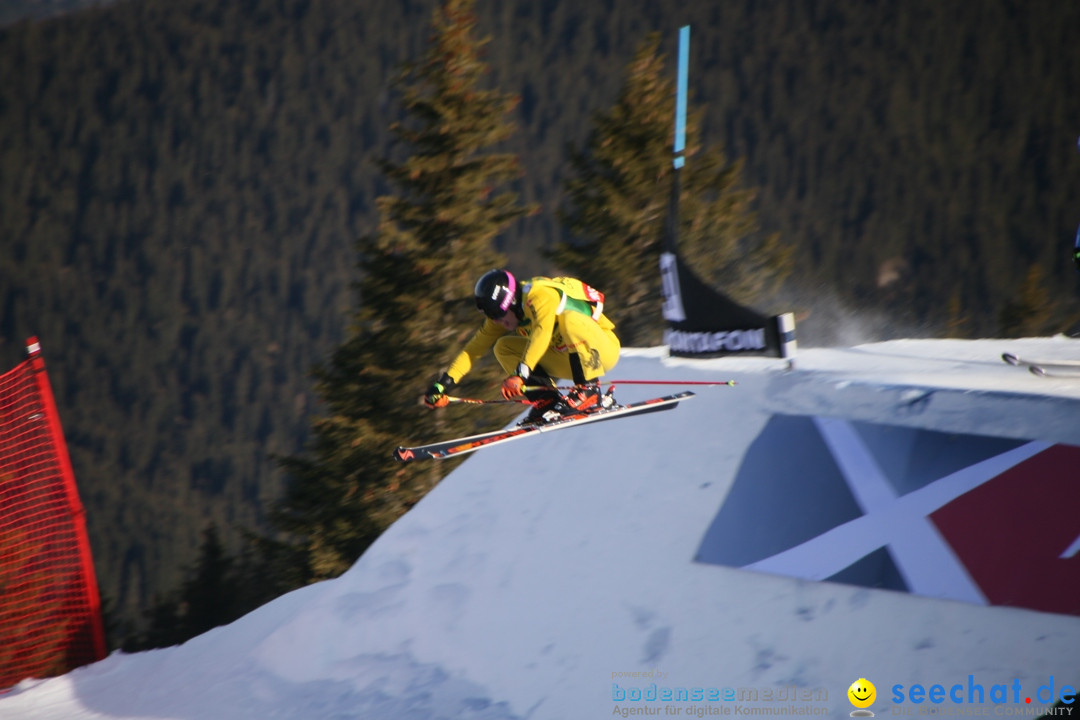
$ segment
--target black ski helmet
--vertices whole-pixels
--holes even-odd
[[[474,293],[477,308],[491,319],[499,319],[512,309],[518,314],[517,305],[517,284],[515,278],[508,270],[493,269],[484,274],[476,283]]]

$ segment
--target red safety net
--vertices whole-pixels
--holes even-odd
[[[53,396],[36,338],[27,341],[28,358],[18,366],[0,377],[0,689],[10,687],[24,678],[55,676],[104,657],[106,650],[99,595],[85,525],[85,520]]]

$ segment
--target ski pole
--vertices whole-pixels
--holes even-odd
[[[475,404],[479,405],[494,404],[532,404],[532,402],[526,399],[503,399],[493,400],[461,397],[448,395],[446,396],[450,404]]]
[[[735,386],[736,382],[732,380],[706,381],[686,381],[664,380],[613,380],[609,381],[598,381],[598,384],[615,386],[620,384],[629,385],[682,385],[705,386]],[[570,389],[577,386],[555,385],[557,386],[527,386],[523,388],[523,391],[561,389]]]
[[[703,381],[657,380],[613,380],[609,381],[601,381],[601,384],[607,384],[614,385],[618,384],[635,385],[685,385],[708,386],[733,386],[737,383],[733,380]]]

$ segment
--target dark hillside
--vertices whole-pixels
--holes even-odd
[[[267,455],[299,450],[313,409],[309,368],[340,342],[356,276],[354,240],[375,226],[374,197],[381,192],[372,158],[384,152],[400,104],[387,88],[400,63],[417,57],[427,33],[433,0],[129,0],[36,23],[22,22],[0,29],[0,357],[5,368],[20,360],[25,337],[40,336],[79,478],[103,591],[128,617],[177,582],[211,519],[233,541],[230,526],[259,527],[282,479]],[[691,1],[673,15],[651,1],[533,2],[478,3],[482,29],[490,35],[491,85],[520,94],[519,131],[508,144],[526,169],[521,198],[544,208],[504,237],[501,248],[526,272],[546,270],[540,251],[562,236],[555,213],[561,201],[567,142],[581,145],[593,115],[612,104],[625,66],[648,31],[660,31],[672,52],[677,25],[692,24],[692,94],[706,109],[705,143],[724,145],[759,191],[761,225],[798,248],[793,294],[810,316],[799,336],[804,343],[829,339],[814,326],[814,296],[827,293],[933,332],[950,327],[974,336],[996,334],[999,315],[1034,265],[1042,269],[1044,289],[1060,304],[1053,331],[1075,307],[1077,277],[1067,254],[1080,217],[1080,47],[1070,33],[1080,26],[1080,4],[1047,0],[867,2],[786,0]],[[418,390],[436,369],[416,358]]]
[[[74,12],[96,5],[103,5],[114,0],[0,0],[0,26],[28,19],[35,20],[57,16],[65,13]]]

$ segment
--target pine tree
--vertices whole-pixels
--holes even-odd
[[[964,310],[961,295],[958,289],[950,295],[947,307],[946,318],[943,333],[943,337],[956,338],[971,337],[972,320],[970,314]]]
[[[999,316],[999,333],[1001,337],[1029,337],[1043,335],[1051,330],[1052,322],[1057,310],[1048,290],[1045,272],[1041,265],[1033,264],[1029,268],[1024,280],[1015,296],[1004,305]]]
[[[577,241],[558,244],[549,257],[562,268],[606,293],[605,311],[611,317],[624,344],[656,344],[662,331],[658,267],[673,175],[671,150],[674,133],[674,84],[667,76],[659,36],[652,33],[642,44],[629,65],[619,99],[611,109],[596,116],[584,150],[569,148],[574,176],[566,184],[569,205],[561,211],[561,220]],[[679,251],[698,273],[736,300],[746,302],[773,288],[786,273],[789,253],[775,236],[757,237],[757,221],[751,208],[757,193],[740,185],[742,162],[729,163],[721,148],[705,150],[700,146],[702,112],[694,111],[687,117],[687,163],[681,174]]]
[[[125,643],[125,650],[134,651],[176,645],[216,627],[229,623],[256,607],[243,601],[249,596],[244,585],[253,579],[238,576],[236,559],[229,555],[221,540],[217,525],[211,524],[205,528],[197,562],[185,570],[187,577],[179,589],[165,596],[158,596],[145,613],[146,630],[137,636],[129,637]]]
[[[181,597],[184,629],[187,636],[192,637],[235,620],[241,613],[237,611],[236,602],[238,590],[234,572],[234,561],[222,543],[216,526],[212,524],[204,530],[200,556],[191,577],[184,585]]]
[[[473,428],[483,413],[460,414],[457,407],[434,413],[420,406],[419,396],[446,366],[480,320],[470,298],[477,277],[503,260],[494,250],[494,240],[511,222],[529,212],[512,191],[498,189],[521,175],[516,157],[490,151],[515,130],[507,119],[518,98],[480,86],[487,69],[480,52],[488,40],[475,38],[474,0],[447,0],[435,11],[430,46],[420,63],[407,65],[396,82],[404,101],[405,119],[391,127],[403,159],[381,158],[378,165],[397,193],[377,199],[380,221],[376,232],[358,240],[361,274],[357,287],[359,298],[347,339],[316,372],[316,387],[327,412],[314,420],[308,456],[282,460],[293,479],[274,516],[276,525],[302,541],[312,579],[331,577],[344,571],[375,538],[437,483],[447,466],[404,467],[391,460],[391,449],[406,440]]]

